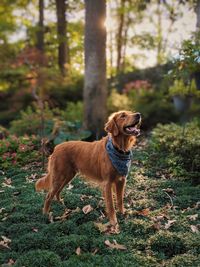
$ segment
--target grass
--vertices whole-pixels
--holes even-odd
[[[65,188],[62,193],[65,205],[54,202],[52,206],[52,217],[42,215],[41,211],[45,194],[34,192],[34,182],[41,174],[41,169],[10,169],[4,173],[0,170],[0,198],[1,202],[0,217],[1,222],[0,227],[0,264],[5,267],[10,265],[31,267],[88,266],[132,266],[136,267],[167,266],[189,266],[194,267],[200,266],[200,236],[198,232],[199,226],[200,209],[199,197],[200,193],[199,186],[195,186],[187,180],[182,180],[172,177],[165,176],[167,170],[159,170],[159,174],[155,169],[148,166],[147,162],[150,155],[146,147],[140,148],[134,152],[134,160],[131,172],[128,178],[125,201],[127,212],[126,217],[118,215],[121,233],[114,235],[108,235],[101,233],[94,223],[97,222],[106,223],[107,221],[102,215],[104,207],[99,190],[88,185],[82,180],[77,177],[72,182],[72,188]],[[125,250],[110,247],[105,244],[105,240],[126,246]],[[83,213],[82,208],[87,205],[91,205],[94,209],[87,214]],[[67,207],[71,212],[67,218],[60,218]]]

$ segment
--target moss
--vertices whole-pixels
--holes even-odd
[[[150,237],[149,242],[151,249],[159,255],[159,257],[169,258],[175,255],[184,253],[187,249],[183,239],[180,235],[166,231],[161,231],[157,233],[154,236]]]
[[[183,255],[178,255],[172,258],[167,264],[168,267],[199,267],[200,257],[192,255],[193,254],[181,254]]]
[[[42,267],[46,266],[53,267],[61,267],[62,265],[62,263],[60,258],[58,255],[51,251],[45,250],[33,250],[26,253],[19,257],[15,264],[15,267],[27,266],[30,267]]]

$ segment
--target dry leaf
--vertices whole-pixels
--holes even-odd
[[[165,215],[164,214],[160,214],[162,215],[159,215],[155,217],[152,218],[154,222],[159,222],[164,220],[165,219]]]
[[[138,214],[144,216],[148,216],[150,212],[150,210],[151,209],[147,208],[145,209],[144,209],[138,212]]]
[[[90,213],[93,209],[93,207],[91,205],[87,205],[83,207],[82,210],[84,214],[86,214]]]
[[[199,231],[197,226],[195,225],[190,225],[190,227],[193,233],[198,233]]]
[[[76,250],[76,254],[79,255],[81,254],[81,250],[79,246]]]
[[[109,247],[113,249],[122,250],[126,250],[127,249],[126,246],[122,245],[123,244],[119,244],[115,241],[117,240],[114,240],[114,243],[112,243],[108,240],[107,239],[104,243]]]
[[[72,184],[68,184],[68,187],[65,189],[70,190],[74,187]]]
[[[95,227],[99,229],[98,230],[102,233],[105,233],[108,229],[108,224],[96,223],[94,223]]]
[[[111,223],[101,224],[103,223],[94,223],[94,224],[102,234],[103,233],[110,235],[108,234],[118,234],[120,233],[119,226],[117,225],[113,226],[109,224]]]
[[[4,178],[4,183],[8,185],[11,185],[12,183],[12,182],[11,178]]]
[[[11,243],[11,239],[8,238],[4,236],[1,236],[2,239],[4,239],[0,241],[0,248],[6,249],[4,248],[9,249],[10,249],[9,244]]]
[[[15,261],[13,259],[9,259],[8,263],[6,264],[9,266],[11,266],[15,264]]]
[[[49,213],[48,217],[50,222],[53,223],[54,221],[53,216],[53,212],[49,212]]]
[[[159,222],[157,222],[153,224],[152,227],[157,230],[160,230],[161,228],[161,223]]]
[[[166,192],[169,194],[175,194],[174,190],[171,188],[167,188],[165,189],[162,190]]]
[[[167,224],[166,222],[164,228],[165,230],[166,228],[166,230],[170,228],[176,221],[177,220],[168,220]]]
[[[94,256],[98,251],[100,249],[97,248],[96,247],[92,253]]]
[[[60,216],[55,217],[55,220],[59,220],[63,221],[69,217],[69,216],[72,212],[72,210],[70,209],[65,209],[64,213]]]
[[[193,214],[195,215],[190,215],[186,217],[191,221],[195,221],[198,217],[198,214]]]

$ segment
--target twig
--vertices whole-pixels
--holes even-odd
[[[162,191],[169,197],[171,204],[171,208],[175,207],[174,206],[172,198],[165,190]]]

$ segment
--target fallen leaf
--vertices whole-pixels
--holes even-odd
[[[161,223],[159,222],[157,222],[153,224],[152,227],[157,230],[160,230],[161,228]]]
[[[165,222],[164,229],[168,230],[166,229],[168,229],[177,221],[175,220],[169,220],[168,221],[166,224]]]
[[[68,188],[67,186],[66,190],[71,190],[74,186],[72,184],[68,184]]]
[[[9,259],[8,263],[6,264],[9,266],[11,266],[15,264],[15,261],[13,259]]]
[[[81,250],[79,246],[76,250],[76,254],[79,255],[81,254]]]
[[[93,207],[91,205],[87,205],[83,207],[82,210],[84,214],[86,214],[90,213],[93,209]]]
[[[199,230],[196,225],[190,225],[190,227],[193,233],[198,233],[199,231]]]
[[[175,191],[171,188],[167,188],[165,189],[162,190],[166,192],[169,194],[175,194]]]
[[[49,212],[48,218],[49,218],[50,223],[53,223],[54,222],[53,213],[54,212]]]
[[[5,249],[10,249],[9,244],[11,243],[11,239],[8,238],[4,236],[1,236],[2,239],[4,239],[0,241],[0,248],[4,249],[7,248]]]
[[[59,220],[63,221],[69,217],[69,216],[72,212],[72,210],[70,209],[65,209],[64,213],[60,216],[55,217],[55,220]]]
[[[4,183],[8,185],[11,185],[12,183],[12,182],[11,178],[4,178]]]
[[[163,214],[162,214],[160,215],[159,215],[155,217],[152,218],[154,222],[158,222],[162,221],[167,217]]]
[[[190,215],[186,217],[191,221],[195,221],[198,217],[198,214],[193,214],[195,215]]]
[[[150,210],[151,209],[147,208],[145,209],[144,209],[138,212],[138,214],[144,216],[148,216],[150,212]]]
[[[117,225],[113,226],[109,224],[111,223],[101,224],[103,223],[94,223],[94,224],[98,229],[101,233],[104,233],[108,235],[113,234],[118,234],[120,233],[119,226]]]
[[[98,230],[101,232],[99,233],[105,233],[108,229],[108,224],[98,223],[94,223],[95,227],[99,229]]]
[[[98,251],[100,249],[97,248],[96,247],[92,253],[94,256]]]
[[[123,244],[118,244],[115,239],[114,241],[113,239],[114,243],[112,243],[108,240],[107,240],[103,243],[107,244],[105,245],[113,249],[122,250],[126,250],[127,249],[126,246],[122,245]]]

